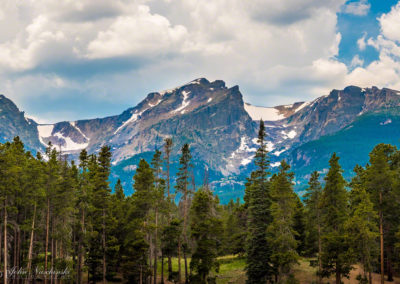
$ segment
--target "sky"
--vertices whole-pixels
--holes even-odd
[[[329,93],[330,89],[341,89],[348,85],[387,87],[400,90],[400,1],[384,0],[217,0],[79,0],[0,0],[0,92],[15,102],[19,108],[41,123],[101,117],[118,114],[140,102],[148,93],[172,88],[201,77],[211,80],[222,79],[230,86],[239,85],[245,101],[255,105],[270,106],[310,100]]]

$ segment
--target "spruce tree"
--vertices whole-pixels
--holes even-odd
[[[184,144],[181,150],[181,156],[179,162],[180,165],[176,180],[176,190],[182,194],[183,212],[183,230],[182,235],[184,243],[180,243],[178,250],[179,269],[180,271],[180,252],[182,248],[183,250],[184,259],[185,265],[185,281],[188,282],[187,255],[189,243],[188,240],[188,219],[189,201],[191,193],[189,186],[191,179],[191,170],[193,167],[191,160],[192,157],[189,148],[189,144]],[[179,278],[181,277],[179,274]]]
[[[384,144],[379,144],[370,152],[370,165],[366,167],[366,191],[371,195],[371,200],[374,204],[374,209],[378,212],[379,218],[380,248],[380,261],[381,283],[384,283],[385,261],[385,249],[386,251],[386,267],[388,274],[388,280],[392,280],[392,252],[393,244],[390,237],[392,236],[395,229],[393,225],[397,223],[392,218],[396,219],[398,206],[394,200],[396,200],[396,196],[394,188],[394,174],[390,166],[390,161],[395,152],[396,148],[390,145]]]
[[[155,181],[153,170],[145,160],[141,159],[135,174],[133,178],[134,182],[133,186],[134,192],[129,202],[131,206],[127,215],[127,223],[124,229],[126,236],[122,252],[122,270],[125,278],[129,280],[133,283],[142,283],[149,278],[151,274],[148,255],[149,249],[150,219],[150,214],[154,200],[154,179]]]
[[[191,277],[191,283],[208,283],[208,276],[211,270],[214,269],[218,272],[219,266],[217,258],[218,254],[219,236],[222,232],[222,223],[217,213],[216,207],[217,203],[216,199],[209,190],[203,189],[199,189],[194,196],[194,197],[190,211],[191,215],[191,236],[194,241],[194,249],[190,265],[191,270],[196,274]]]
[[[321,273],[322,271],[322,264],[321,260],[322,248],[321,240],[322,218],[321,219],[322,213],[321,199],[322,197],[322,188],[321,184],[319,180],[320,174],[315,170],[311,175],[308,183],[308,187],[304,196],[305,207],[306,223],[306,240],[307,254],[312,255],[317,254],[318,264],[318,269],[317,273],[318,277],[318,282],[322,283]]]
[[[351,247],[348,233],[345,226],[349,216],[348,201],[348,194],[345,188],[346,182],[342,175],[343,171],[339,164],[339,157],[334,153],[329,161],[330,167],[325,179],[325,186],[322,194],[321,205],[323,209],[321,217],[323,226],[321,234],[322,240],[322,252],[321,256],[322,264],[322,275],[327,277],[334,273],[336,280],[336,284],[341,284],[341,279],[348,276],[354,262],[354,252]]]
[[[350,194],[351,198],[351,215],[347,223],[347,229],[349,232],[351,244],[356,254],[358,260],[362,264],[363,272],[361,278],[364,283],[372,283],[372,277],[373,265],[378,254],[378,242],[379,232],[377,224],[378,216],[377,212],[374,209],[369,195],[363,187],[354,186]]]
[[[294,174],[289,171],[290,167],[283,159],[278,173],[271,178],[271,195],[272,203],[270,209],[272,220],[267,229],[267,239],[272,249],[271,260],[275,275],[275,282],[282,282],[291,274],[293,264],[297,263],[299,257],[296,250],[298,245],[296,238],[298,234],[294,229],[295,223],[295,217],[297,209],[297,199],[292,186]]]
[[[259,147],[254,158],[256,170],[252,172],[250,177],[246,185],[246,194],[245,199],[248,212],[248,220],[247,229],[248,231],[246,243],[246,271],[248,284],[257,284],[265,282],[272,277],[273,273],[272,269],[270,265],[271,259],[271,247],[267,240],[267,228],[271,221],[270,208],[271,203],[270,196],[270,184],[267,178],[269,174],[268,170],[269,162],[265,141],[266,136],[264,123],[261,119],[258,135],[258,141]]]

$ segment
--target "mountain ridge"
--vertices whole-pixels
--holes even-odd
[[[341,90],[334,89],[327,95],[319,97],[309,102],[297,102],[290,105],[282,105],[274,107],[258,107],[245,103],[238,86],[227,87],[224,81],[218,80],[211,82],[204,78],[199,78],[173,89],[150,93],[138,104],[117,115],[100,118],[58,122],[53,124],[38,124],[24,115],[13,102],[4,96],[0,97],[0,134],[4,142],[19,134],[30,150],[43,151],[49,140],[74,160],[83,148],[95,153],[105,144],[110,145],[113,153],[113,167],[144,153],[148,153],[161,148],[166,137],[172,137],[175,142],[172,155],[177,156],[183,143],[190,143],[197,165],[201,168],[197,174],[199,180],[207,167],[215,185],[235,184],[235,190],[243,184],[243,178],[252,168],[251,162],[257,147],[256,139],[259,119],[264,119],[267,130],[266,146],[270,153],[271,167],[276,170],[282,159],[289,159],[295,150],[302,145],[339,131],[352,123],[359,117],[369,113],[387,108],[400,108],[400,92],[386,88],[380,89],[376,87],[364,88],[349,86]],[[125,165],[118,174],[126,176],[125,183],[129,184],[135,168]],[[241,178],[231,180],[230,176]]]

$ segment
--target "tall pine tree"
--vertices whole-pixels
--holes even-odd
[[[322,231],[322,253],[321,257],[322,263],[322,276],[329,276],[334,273],[336,280],[336,284],[341,284],[342,277],[348,276],[354,262],[354,253],[351,247],[349,237],[345,226],[349,216],[348,199],[348,194],[345,188],[346,182],[342,175],[343,170],[339,164],[339,158],[335,152],[329,160],[330,167],[325,179],[325,186],[322,195],[321,204],[323,208],[321,217],[323,222]]]
[[[255,162],[256,170],[252,172],[246,186],[246,194],[245,199],[248,212],[248,233],[246,243],[246,271],[248,284],[255,284],[264,283],[273,276],[273,272],[271,265],[271,247],[267,240],[267,228],[271,221],[270,207],[271,203],[270,194],[270,183],[267,178],[269,174],[268,170],[269,162],[265,141],[266,136],[264,123],[261,119],[257,141],[259,145],[255,157]]]

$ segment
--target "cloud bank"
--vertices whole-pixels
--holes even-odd
[[[366,0],[348,3],[344,0],[255,0],[251,1],[233,0],[145,0],[129,1],[83,0],[79,1],[59,0],[18,1],[6,0],[0,3],[0,92],[10,97],[29,113],[44,120],[52,121],[66,119],[74,119],[113,114],[137,103],[149,92],[176,86],[198,77],[224,80],[230,85],[239,84],[246,101],[262,105],[272,105],[288,103],[298,100],[308,100],[324,94],[333,88],[341,88],[349,84],[368,86],[375,85],[400,89],[399,70],[400,42],[400,3],[393,7],[391,11],[377,19],[382,31],[378,37],[371,38],[366,34],[360,34],[358,45],[361,53],[368,45],[379,51],[379,59],[364,67],[362,56],[356,55],[349,67],[337,59],[341,35],[337,28],[337,13],[349,13],[359,17],[367,15],[370,6]]]

